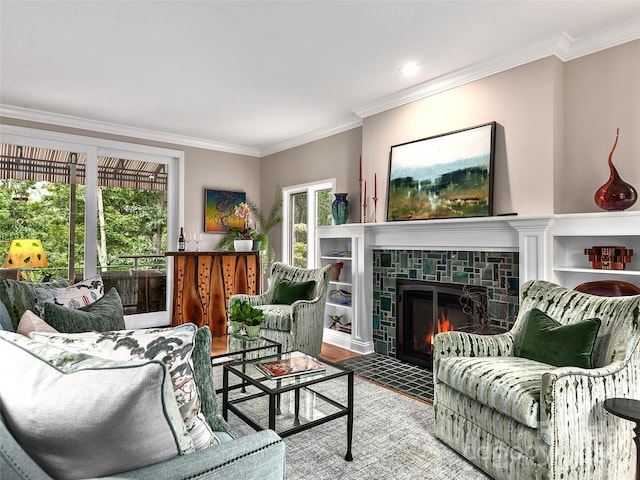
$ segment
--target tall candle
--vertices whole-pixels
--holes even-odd
[[[366,180],[364,180],[364,203],[366,204],[367,195],[367,191]]]
[[[374,173],[374,198],[377,198],[377,175],[378,174]]]
[[[360,154],[359,171],[359,180],[362,181],[362,157]]]

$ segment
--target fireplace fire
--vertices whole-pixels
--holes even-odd
[[[397,297],[397,321],[396,352],[398,359],[432,368],[433,340],[436,333],[457,330],[472,331],[477,330],[486,313],[487,291],[485,287],[470,285],[398,279],[396,291]]]

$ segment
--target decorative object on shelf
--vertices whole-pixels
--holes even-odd
[[[597,206],[605,210],[612,211],[621,211],[630,208],[637,200],[637,192],[635,188],[621,179],[617,171],[612,162],[612,157],[618,142],[619,132],[618,127],[614,144],[608,158],[608,163],[610,171],[610,179],[596,191],[594,198]]]
[[[630,263],[633,255],[633,250],[620,246],[593,246],[593,247],[584,251],[592,264],[592,268],[596,269],[611,270],[624,270],[625,266],[625,263]]]
[[[350,258],[351,256],[351,251],[335,250],[336,251],[332,251],[328,252],[328,256],[333,257]]]
[[[249,340],[257,339],[259,337],[261,325],[264,320],[264,312],[260,309],[254,307],[247,301],[242,300],[233,302],[230,307],[228,313],[228,317],[233,329],[232,335],[238,338],[243,338]]]
[[[442,218],[493,216],[493,168],[495,152],[496,121],[482,125],[393,146],[390,153],[389,185],[387,203],[387,221],[397,221]]]
[[[329,297],[330,301],[337,304],[342,305],[351,305],[351,292],[344,290],[340,289],[330,290]]]
[[[346,223],[348,218],[349,212],[349,202],[346,197],[347,197],[348,193],[335,193],[335,198],[332,204],[332,213],[335,225],[341,225]]]
[[[204,233],[227,233],[232,227],[238,229],[243,227],[241,224],[241,219],[231,214],[235,206],[246,201],[246,192],[223,191],[219,190],[205,189],[204,220]]]
[[[338,326],[342,326],[341,321],[344,315],[340,315],[335,313],[334,314],[328,315],[332,322],[332,324],[328,328],[333,329],[338,328]]]
[[[332,280],[336,282],[338,282],[342,268],[344,267],[344,263],[343,261],[332,264]]]
[[[340,325],[338,328],[339,331],[342,332],[346,333],[351,334],[352,330],[352,325],[350,321],[349,323],[348,323],[344,325]]]

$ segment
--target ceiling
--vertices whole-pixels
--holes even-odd
[[[630,1],[515,1],[151,1],[0,1],[0,115],[140,137],[257,156],[262,156],[360,125],[364,117],[496,72],[551,55],[568,60],[640,37],[640,0]],[[403,77],[398,69],[408,61],[420,64],[417,75]]]

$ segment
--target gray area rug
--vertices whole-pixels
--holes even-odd
[[[287,480],[303,480],[426,479],[485,480],[490,478],[433,436],[433,410],[431,406],[355,376],[354,401],[355,406],[352,453],[354,461],[348,462],[344,460],[346,449],[346,416],[285,438]],[[303,415],[313,417],[331,410],[322,401],[311,394],[303,394],[301,404]],[[317,390],[334,395],[336,400],[346,403],[346,379],[318,385]],[[282,398],[282,415],[277,418],[277,431],[281,425],[287,428],[292,424],[292,396]],[[237,437],[254,431],[230,411],[229,424],[232,434]],[[247,412],[265,419],[266,403],[259,399],[245,406]],[[237,390],[230,392],[230,399],[243,394]],[[221,370],[214,369],[216,379],[221,380]]]

